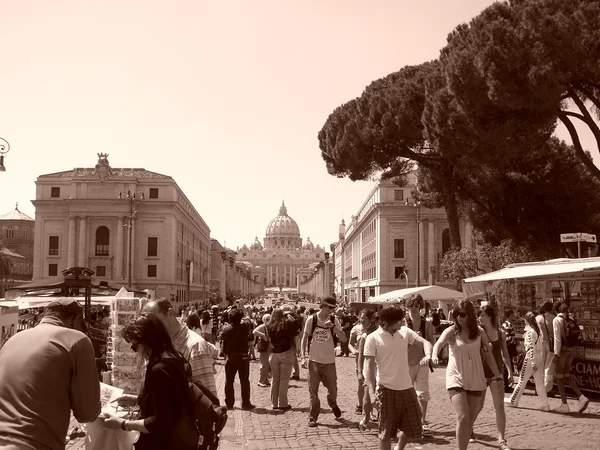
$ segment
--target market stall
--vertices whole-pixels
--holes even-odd
[[[539,313],[540,307],[547,301],[565,300],[568,304],[572,315],[582,330],[583,341],[581,346],[577,348],[578,357],[573,360],[572,372],[582,390],[600,392],[600,257],[579,259],[559,259],[510,265],[503,269],[464,280],[464,290],[466,298],[485,298],[489,300],[495,300],[498,305],[500,316],[504,317],[504,310],[511,309],[515,312],[517,319],[515,329],[518,337],[522,337],[524,326],[523,316],[529,311]]]

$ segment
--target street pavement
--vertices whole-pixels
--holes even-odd
[[[377,432],[375,428],[362,433],[358,428],[359,417],[354,411],[356,403],[356,383],[353,357],[336,357],[338,380],[338,403],[343,412],[342,418],[337,420],[326,406],[325,391],[321,386],[322,410],[317,428],[307,428],[309,400],[305,369],[301,369],[301,381],[290,381],[289,400],[294,409],[285,412],[271,411],[268,388],[257,387],[259,364],[256,360],[251,363],[251,378],[252,401],[257,407],[251,411],[243,411],[238,400],[234,409],[229,411],[229,421],[222,433],[220,449],[225,450],[249,449],[378,449]],[[600,450],[600,402],[596,399],[592,401],[585,413],[565,415],[534,409],[538,402],[532,390],[526,390],[517,409],[507,407],[507,438],[512,450]],[[412,449],[455,449],[455,415],[445,389],[445,369],[441,367],[430,375],[431,398],[427,418],[433,433],[432,437],[411,443],[406,447]],[[497,449],[497,437],[493,405],[488,391],[484,408],[475,425],[476,442],[469,445],[469,449]],[[216,377],[217,385],[222,401],[224,397],[224,361],[219,359]],[[82,449],[84,438],[80,438],[68,443],[67,449]],[[235,387],[236,397],[240,398],[240,384],[236,381]],[[559,399],[550,399],[551,408],[559,405]],[[576,408],[576,400],[569,400],[571,410]]]

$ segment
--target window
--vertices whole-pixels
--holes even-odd
[[[394,239],[394,258],[404,258],[404,239]]]
[[[6,230],[6,238],[9,239],[14,239],[14,228],[10,227],[9,226]]]
[[[247,257],[247,253],[243,253],[243,257],[246,258]]]
[[[316,258],[320,258],[320,254],[318,252],[316,255]]]
[[[399,201],[403,200],[403,190],[394,190],[394,199],[395,201]]]
[[[106,266],[96,266],[96,275],[99,277],[106,277]]]
[[[59,254],[59,236],[49,236],[49,250],[48,254],[52,256],[55,256]]]
[[[153,278],[157,277],[157,266],[155,265],[148,265],[147,270],[147,276]]]
[[[405,273],[405,269],[404,266],[394,267],[395,270],[394,275],[395,279],[404,278],[405,276],[404,271]]]
[[[27,240],[28,240],[29,236],[29,229],[25,228],[24,231],[24,239]]]
[[[157,188],[150,188],[149,191],[149,198],[152,199],[158,199],[159,197],[159,189]]]
[[[95,256],[109,256],[109,248],[110,234],[109,229],[105,226],[100,226],[96,231],[96,245]]]
[[[49,264],[48,269],[48,275],[51,276],[57,276],[58,274],[58,265],[56,264]]]
[[[51,198],[60,198],[60,187],[51,187]]]
[[[158,255],[158,237],[148,237],[148,247],[147,256],[150,257],[157,257]]]

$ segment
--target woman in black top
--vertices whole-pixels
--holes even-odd
[[[129,431],[140,431],[140,436],[135,445],[135,450],[198,450],[198,434],[190,413],[191,404],[188,389],[189,364],[174,348],[165,326],[154,313],[143,315],[125,327],[122,332],[123,338],[130,343],[132,350],[137,351],[148,363],[143,387],[138,397],[127,394],[117,399],[120,406],[140,405],[140,419],[131,421],[122,419],[113,415],[105,415],[105,425],[109,428],[119,428]]]
[[[284,316],[282,309],[276,307],[271,314],[271,319],[265,329],[272,346],[272,350],[270,358],[270,363],[272,376],[271,395],[271,400],[273,409],[280,410],[288,410],[292,408],[289,404],[287,395],[295,354],[295,350],[292,345],[295,337],[300,327],[299,320],[290,314]]]

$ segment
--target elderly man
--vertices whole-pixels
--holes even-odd
[[[159,299],[161,300],[151,301],[144,306],[143,312],[157,314],[165,326],[171,338],[174,347],[178,351],[189,361],[192,369],[192,377],[193,381],[199,383],[205,387],[216,397],[218,397],[214,375],[214,361],[218,354],[216,347],[212,344],[208,342],[195,332],[188,329],[186,325],[180,323],[177,318],[169,300],[165,299]]]
[[[92,343],[84,333],[87,328],[83,319],[83,309],[75,299],[63,298],[48,305],[45,316],[35,328],[23,331],[8,340],[0,353],[0,450],[34,450],[39,449],[64,450],[71,410],[78,421],[82,423],[95,421],[100,413],[100,387]]]

